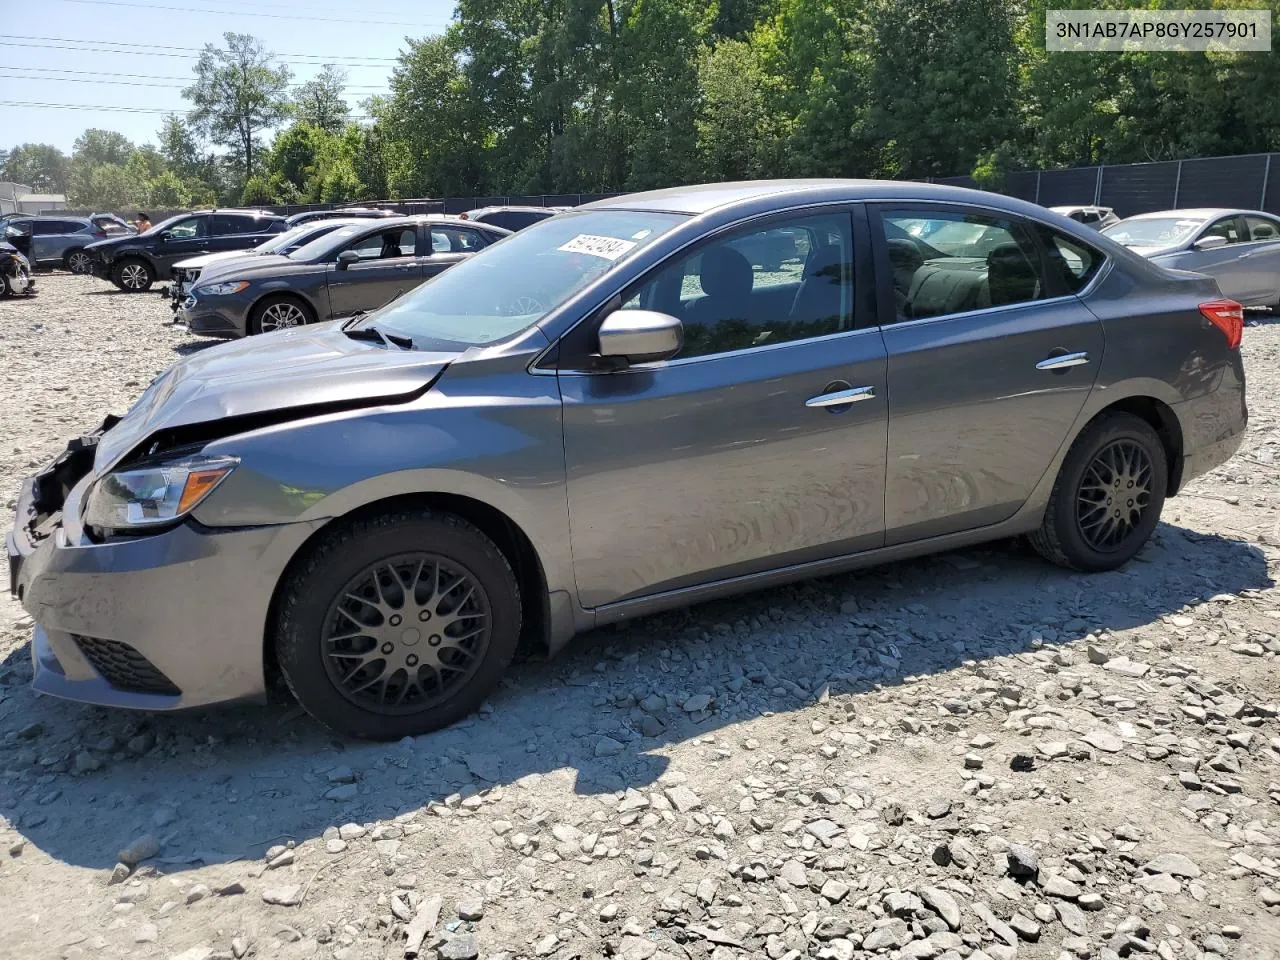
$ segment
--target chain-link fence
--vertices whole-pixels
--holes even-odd
[[[1007,175],[996,191],[1047,206],[1099,204],[1110,207],[1121,217],[1157,210],[1208,207],[1259,209],[1280,214],[1280,153],[1246,155],[1120,165],[1105,165],[1041,171],[1020,171]],[[971,177],[932,178],[932,182],[971,187],[977,186]]]

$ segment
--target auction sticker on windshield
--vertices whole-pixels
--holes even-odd
[[[616,260],[637,246],[637,242],[609,237],[584,234],[579,234],[556,249],[562,252],[580,253],[592,255],[611,261]]]

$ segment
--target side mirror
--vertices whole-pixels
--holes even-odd
[[[346,250],[339,253],[336,262],[337,270],[347,270],[351,264],[358,262],[360,260],[360,256],[358,252],[353,250]]]
[[[1226,238],[1218,235],[1211,235],[1200,238],[1193,245],[1193,249],[1200,251],[1216,249],[1225,246],[1228,242]]]
[[[599,356],[621,359],[631,364],[654,362],[669,359],[678,353],[683,345],[683,330],[681,321],[674,316],[650,310],[618,310],[606,316],[599,329]]]

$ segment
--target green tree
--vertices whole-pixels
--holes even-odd
[[[391,93],[380,117],[389,134],[400,143],[388,173],[389,188],[400,196],[447,195],[465,196],[482,194],[487,188],[485,156],[493,134],[481,111],[482,106],[460,67],[457,34],[453,30],[440,37],[409,41],[409,49],[402,54],[390,78]]]
[[[206,44],[195,67],[196,81],[182,92],[193,105],[189,122],[210,141],[228,149],[236,166],[246,182],[257,172],[257,154],[263,134],[284,119],[289,112],[288,85],[291,74],[287,66],[277,65],[273,56],[252,35],[224,33],[225,49]]]
[[[293,97],[294,116],[299,122],[308,124],[334,134],[343,128],[350,113],[350,108],[343,96],[347,80],[346,71],[327,63],[316,77],[299,87]]]
[[[264,162],[264,174],[268,182],[275,176],[282,182],[290,184],[299,195],[305,195],[309,182],[314,174],[316,161],[328,135],[323,129],[304,122],[297,122],[277,135]]]
[[[134,144],[118,132],[90,127],[74,142],[68,177],[68,196],[73,205],[103,209],[111,209],[141,198],[145,191],[145,176],[134,176],[131,186],[122,186],[123,181],[128,178],[125,168],[135,150]],[[109,167],[109,171],[99,174],[99,169]],[[105,202],[122,197],[119,203]]]
[[[267,180],[261,176],[253,176],[246,180],[239,202],[245,206],[258,206],[275,203],[275,199]]]
[[[0,179],[29,186],[33,191],[49,193],[66,193],[68,186],[69,160],[58,148],[48,144],[24,143],[9,151],[0,168]]]
[[[701,175],[708,180],[731,180],[763,178],[778,172],[781,146],[785,135],[782,120],[776,108],[775,80],[767,73],[758,47],[746,41],[729,39],[703,49],[698,64],[698,84],[701,96],[699,113],[696,122]]]
[[[972,170],[979,151],[994,147],[1018,125],[1016,109],[1020,56],[1015,37],[1017,27],[1016,8],[1003,0],[878,0],[873,25],[876,52],[871,77],[871,126],[883,141],[888,173],[900,176],[948,175]]]
[[[192,203],[192,195],[186,184],[181,180],[173,170],[167,169],[148,182],[146,203],[151,206],[162,209],[178,209],[190,207]]]

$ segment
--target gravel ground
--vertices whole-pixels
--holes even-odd
[[[1007,543],[751,595],[580,637],[557,661],[519,663],[481,715],[439,734],[387,746],[336,741],[286,701],[168,717],[108,712],[31,695],[27,619],[14,601],[0,600],[0,956],[28,958],[368,958],[577,957],[850,960],[854,958],[1280,958],[1280,593],[1276,593],[1280,325],[1265,317],[1244,332],[1253,423],[1241,454],[1170,503],[1152,545],[1128,569],[1101,576],[1070,575]],[[126,296],[89,277],[42,276],[37,299],[1,303],[0,487],[11,510],[17,482],[109,411],[121,411],[160,369],[203,344],[163,325],[168,312],[158,296]]]

